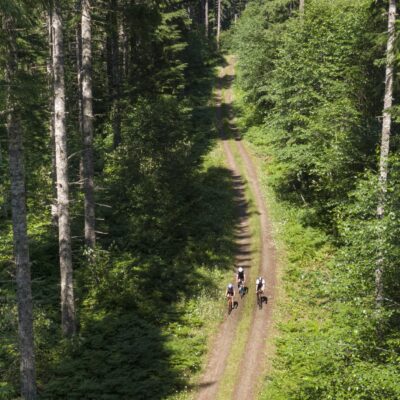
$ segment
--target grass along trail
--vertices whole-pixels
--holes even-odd
[[[241,319],[244,310],[242,304],[239,304],[238,308],[233,310],[232,314],[227,316],[220,327],[218,332],[211,345],[212,349],[211,353],[209,354],[205,372],[198,386],[199,387],[197,400],[205,400],[217,398],[220,383],[224,374],[227,363],[231,352],[232,344],[235,340],[238,325]],[[248,217],[248,204],[245,193],[246,187],[244,182],[238,170],[232,153],[229,149],[229,145],[227,141],[223,139],[222,144],[225,154],[227,165],[231,172],[233,185],[235,194],[235,199],[238,215],[238,220],[235,233],[236,239],[237,253],[235,259],[235,264],[247,269],[251,262],[252,253],[251,244],[251,235]],[[220,86],[218,89],[216,98],[217,114],[217,118],[220,132],[223,133],[222,90],[220,76]],[[232,275],[232,282],[234,282],[234,275]]]
[[[231,171],[238,211],[236,266],[245,268],[247,279],[246,285],[249,289],[248,294],[239,302],[239,306],[222,324],[213,342],[204,374],[199,385],[197,400],[228,399],[255,399],[260,386],[260,379],[263,375],[266,357],[266,341],[272,330],[272,312],[275,301],[275,289],[277,278],[277,265],[271,227],[254,165],[236,130],[231,104],[233,99],[232,84],[234,77],[233,57],[229,57],[227,66],[220,71],[217,98],[217,120],[228,167]],[[264,276],[267,284],[266,293],[269,302],[260,310],[255,307],[255,278],[260,275]]]

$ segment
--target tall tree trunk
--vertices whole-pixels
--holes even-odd
[[[304,13],[305,0],[300,0],[299,5],[299,11],[302,16]]]
[[[76,61],[77,73],[78,95],[78,114],[79,130],[82,134],[83,128],[82,93],[82,82],[81,84],[82,76],[82,35],[81,20],[77,20],[76,29],[75,36],[76,34]],[[82,0],[77,0],[75,8],[77,15],[81,14],[82,10]]]
[[[113,135],[114,149],[121,143],[121,128],[120,105],[120,90],[119,51],[118,19],[118,0],[110,0],[109,6],[108,19],[107,48],[107,58],[109,89],[111,100],[111,112]]]
[[[204,14],[205,32],[207,38],[209,35],[209,0],[204,0]]]
[[[55,146],[54,123],[54,83],[53,60],[52,62],[53,54],[53,41],[52,14],[51,7],[49,7],[47,15],[47,22],[49,46],[49,56],[47,64],[48,84],[49,102],[50,120],[49,131],[51,151],[51,170],[52,192],[51,215],[52,221],[52,225],[57,227],[58,221],[58,214],[56,202],[57,195],[56,180],[56,165]]]
[[[122,83],[129,73],[129,46],[127,30],[126,16],[123,15],[119,23],[119,40],[120,44],[121,62],[120,72]]]
[[[23,141],[19,107],[13,95],[12,86],[15,82],[17,70],[17,54],[14,22],[11,17],[4,17],[3,25],[9,39],[8,44],[6,72],[5,77],[7,88],[7,107],[10,111],[7,116],[7,127],[9,146],[9,165],[11,185],[11,197],[13,232],[14,250],[16,269],[17,299],[18,305],[18,326],[20,353],[21,357],[20,364],[21,393],[23,400],[36,400],[36,387],[33,328],[33,311],[31,287],[31,278],[27,226],[25,182],[25,175],[23,157]]]
[[[78,91],[77,89],[78,117],[78,128],[81,135],[83,136],[83,124],[82,85],[82,40],[81,19],[78,19],[75,29],[75,40],[76,44],[75,48],[76,54],[77,85]],[[80,188],[84,189],[83,155],[80,157],[79,172],[79,176]],[[77,15],[81,15],[82,9],[82,0],[76,0],[75,11]]]
[[[95,245],[95,213],[94,190],[93,146],[93,117],[92,94],[92,74],[91,21],[91,7],[90,0],[82,0],[82,20],[81,24],[82,38],[82,94],[83,116],[83,167],[84,189],[85,200],[84,201],[85,227],[85,243],[89,248],[94,249]]]
[[[379,182],[379,197],[377,211],[377,216],[379,220],[383,219],[385,208],[387,188],[388,163],[391,128],[391,118],[390,109],[392,106],[394,62],[395,58],[394,44],[395,44],[396,1],[397,0],[389,0],[388,25],[388,34],[386,58],[385,87],[381,141],[380,161]],[[375,272],[376,294],[376,301],[378,308],[382,305],[384,294],[383,280],[384,266],[384,255],[381,253],[378,260]]]
[[[221,0],[217,0],[217,42],[219,48],[220,37],[221,27]]]
[[[65,336],[71,336],[75,333],[76,325],[74,299],[72,258],[70,228],[69,205],[68,160],[67,153],[67,140],[65,116],[65,94],[64,71],[63,44],[62,21],[59,0],[54,0],[52,21],[53,25],[53,60],[54,82],[55,137],[56,153],[57,189],[58,211],[59,243],[60,268],[61,276],[61,301],[62,323],[62,331]]]

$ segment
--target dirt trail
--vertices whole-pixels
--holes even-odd
[[[237,325],[244,308],[239,306],[224,320],[212,345],[212,351],[208,358],[208,362],[205,372],[199,385],[197,400],[210,400],[216,398],[219,384],[223,375],[232,344],[235,338]],[[232,174],[232,178],[238,215],[238,220],[235,231],[237,250],[237,254],[235,258],[235,265],[247,268],[251,260],[250,237],[248,221],[247,202],[245,195],[245,186],[229,147],[228,140],[222,140],[228,166]],[[217,104],[217,116],[219,123],[219,127],[222,137],[223,133],[222,119],[223,119],[221,107],[222,103],[222,91],[219,87],[216,100]],[[234,274],[231,281],[234,282]]]
[[[266,363],[266,340],[271,333],[272,312],[275,301],[275,288],[277,280],[277,266],[275,256],[275,248],[272,236],[271,226],[255,168],[234,126],[234,117],[231,105],[233,98],[231,85],[234,75],[234,67],[233,58],[229,58],[229,64],[221,71],[217,99],[217,115],[223,145],[228,165],[232,173],[233,181],[236,193],[236,200],[240,218],[237,228],[237,241],[238,245],[237,264],[247,268],[251,261],[247,206],[244,191],[243,180],[240,174],[230,147],[227,132],[224,131],[222,105],[226,108],[231,124],[230,134],[236,136],[234,142],[237,147],[245,169],[246,177],[255,200],[260,219],[261,234],[260,263],[257,275],[261,275],[265,278],[267,283],[266,294],[268,301],[262,310],[254,307],[251,325],[246,343],[245,351],[238,366],[240,372],[235,386],[233,396],[234,400],[244,399],[249,400],[255,399],[260,387],[260,379],[263,374]],[[212,400],[216,398],[218,391],[218,386],[224,372],[227,359],[236,334],[236,329],[243,307],[239,307],[231,316],[224,321],[213,344],[213,350],[209,356],[207,366],[199,387],[197,400]],[[247,282],[249,287],[248,301],[255,300],[255,282]],[[222,96],[222,78],[225,80],[224,100]]]

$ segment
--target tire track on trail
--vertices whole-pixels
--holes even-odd
[[[239,220],[236,233],[237,237],[238,253],[236,257],[236,265],[248,268],[252,262],[249,257],[251,248],[249,229],[249,219],[244,191],[245,187],[229,143],[234,143],[240,156],[247,182],[255,200],[260,226],[260,262],[258,267],[257,276],[262,275],[266,280],[266,294],[268,301],[261,311],[255,305],[252,309],[251,325],[246,340],[245,350],[237,367],[236,379],[232,399],[237,400],[241,399],[251,400],[256,398],[261,386],[261,379],[265,372],[267,357],[271,347],[266,344],[272,333],[272,315],[275,302],[277,279],[277,267],[275,246],[272,235],[272,228],[257,175],[256,169],[241,139],[234,122],[234,118],[232,106],[233,94],[231,86],[234,76],[234,61],[232,56],[228,64],[219,74],[219,82],[217,94],[217,117],[221,140],[228,166],[232,173],[236,201],[239,213]],[[209,355],[207,366],[199,387],[197,400],[212,400],[217,398],[219,385],[224,373],[229,354],[235,339],[238,324],[244,307],[240,306],[232,315],[223,322],[216,337]],[[255,301],[255,282],[248,282],[249,292],[245,301]],[[223,116],[229,116],[229,127],[226,132],[223,122]],[[223,78],[225,83],[224,98],[222,88]],[[235,140],[229,140],[229,136],[233,136]],[[226,109],[225,115],[222,108]]]
[[[238,221],[236,225],[235,232],[237,251],[235,258],[235,265],[245,268],[249,267],[251,260],[251,247],[248,214],[248,206],[245,194],[245,185],[238,169],[234,158],[229,146],[228,140],[224,137],[222,108],[222,90],[220,85],[216,95],[217,109],[217,120],[223,146],[228,166],[231,172],[234,191],[234,200],[236,205],[238,216]],[[238,324],[244,309],[240,304],[230,315],[226,317],[219,330],[212,344],[212,350],[208,357],[207,365],[202,378],[198,386],[198,391],[197,400],[208,400],[215,399],[217,395],[220,381],[221,381],[232,345],[235,339]]]
[[[241,142],[237,142],[238,150],[244,162],[249,183],[255,198],[260,219],[262,241],[261,241],[259,275],[263,276],[266,280],[266,293],[268,302],[261,311],[255,306],[253,313],[253,318],[243,357],[239,366],[240,374],[235,386],[233,399],[254,399],[258,393],[261,384],[260,380],[263,375],[265,370],[267,354],[266,349],[266,341],[272,332],[272,316],[275,299],[277,279],[277,264],[276,260],[275,247],[272,236],[272,228],[268,216],[266,207],[264,202],[254,166],[244,146]],[[253,282],[250,291],[250,297],[255,295],[255,282]]]

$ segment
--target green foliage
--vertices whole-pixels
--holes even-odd
[[[399,397],[400,389],[397,378],[398,372],[398,335],[396,310],[393,301],[387,311],[377,313],[373,305],[373,288],[371,291],[371,277],[375,264],[371,254],[371,249],[376,252],[376,247],[370,245],[373,239],[376,244],[379,239],[375,236],[369,236],[370,230],[365,229],[365,211],[360,207],[345,218],[345,226],[353,226],[343,236],[348,244],[339,250],[332,245],[330,238],[319,229],[304,226],[300,209],[291,207],[288,203],[278,203],[270,191],[268,196],[276,226],[275,234],[285,253],[284,262],[286,266],[283,280],[286,296],[281,300],[278,320],[280,333],[276,341],[277,349],[272,372],[267,380],[261,399],[395,399]],[[362,183],[355,194],[371,204],[370,223],[372,223],[375,193],[372,180]],[[377,335],[378,323],[384,333],[384,340]],[[396,283],[392,283],[386,288],[395,287]],[[263,168],[270,168],[267,163]],[[361,218],[356,221],[351,218]],[[393,281],[398,282],[398,277]]]
[[[166,337],[160,336],[159,326],[147,322],[134,314],[125,314],[120,315],[116,313],[112,315],[95,317],[95,321],[87,321],[89,328],[83,329],[78,342],[66,350],[62,363],[53,379],[46,387],[46,391],[41,398],[57,398],[86,399],[115,399],[144,398],[149,395],[153,398],[163,398],[171,390],[165,382],[175,383],[174,389],[179,387],[179,373],[186,369],[184,362],[178,365],[174,362],[182,351],[182,343],[184,339],[179,342],[181,347],[169,349],[165,343]],[[170,363],[176,366],[178,371],[172,369]],[[194,342],[189,346],[195,346]]]
[[[283,278],[287,297],[280,304],[279,334],[273,372],[269,378],[261,399],[398,399],[400,386],[396,377],[399,373],[399,251],[397,217],[399,206],[398,194],[397,125],[393,126],[392,156],[390,160],[388,191],[385,198],[385,217],[379,221],[376,216],[378,200],[377,153],[380,126],[375,116],[381,115],[384,71],[385,22],[382,11],[387,7],[387,2],[354,1],[306,1],[305,13],[301,18],[286,1],[251,2],[233,33],[230,44],[238,57],[239,110],[243,130],[264,160],[267,184],[276,191],[273,206],[279,239],[284,247],[286,268]],[[384,269],[384,306],[377,309],[375,302],[375,272],[378,261]],[[397,123],[397,107],[392,113]]]
[[[333,221],[332,211],[354,185],[354,176],[365,168],[373,164],[378,136],[378,127],[373,117],[379,97],[371,101],[370,90],[374,84],[376,72],[373,66],[373,46],[368,28],[370,18],[365,1],[351,2],[308,2],[305,17],[285,19],[289,14],[285,2],[277,1],[264,6],[254,3],[248,8],[233,38],[234,48],[238,52],[240,84],[245,92],[245,99],[256,104],[256,124],[262,116],[264,124],[264,141],[271,147],[279,169],[276,170],[274,183],[281,196],[305,200],[317,212],[317,220],[310,215],[310,220],[331,226]],[[257,23],[255,28],[249,28],[255,17]],[[245,46],[250,42],[253,46]]]
[[[114,219],[110,226],[115,229],[113,236],[115,243],[108,251],[98,249],[94,254],[93,262],[78,271],[77,278],[79,291],[81,330],[74,343],[55,346],[50,350],[52,355],[41,368],[47,370],[42,376],[44,388],[42,398],[103,398],[151,398],[160,399],[186,389],[192,375],[199,370],[205,350],[210,323],[220,318],[224,303],[217,305],[223,288],[215,286],[215,282],[223,282],[224,271],[232,264],[235,213],[229,173],[219,166],[221,160],[209,157],[206,168],[198,173],[193,184],[202,201],[191,205],[191,211],[180,222],[186,224],[186,236],[175,243],[170,242],[169,252],[165,252],[165,243],[153,244],[151,255],[141,242],[129,239],[139,226]],[[222,218],[215,218],[210,225],[210,209]],[[140,212],[127,209],[125,216]],[[123,224],[123,232],[116,230],[118,223]],[[156,227],[149,224],[148,231],[155,231]],[[143,217],[151,211],[145,210]]]
[[[76,2],[69,1],[62,4],[69,164],[71,224],[76,303],[80,326],[78,334],[71,342],[61,339],[57,230],[49,210],[54,196],[52,170],[52,147],[49,133],[51,109],[50,93],[51,83],[46,69],[49,53],[45,2],[15,2],[15,6],[31,5],[30,17],[20,6],[17,22],[18,78],[13,92],[20,106],[25,145],[28,218],[35,324],[35,347],[39,398],[58,399],[164,398],[187,391],[190,381],[199,369],[209,333],[221,316],[220,287],[232,263],[235,218],[230,175],[224,167],[218,150],[208,155],[215,145],[214,110],[211,101],[216,56],[211,43],[205,38],[202,23],[192,12],[200,4],[187,4],[179,1],[119,2],[114,10],[112,2],[103,2],[93,9],[92,27],[95,146],[96,217],[97,247],[89,256],[82,237],[83,207],[80,167],[82,144],[79,123],[79,99],[76,53]],[[19,365],[14,264],[12,260],[12,234],[6,150],[7,142],[3,113],[0,131],[0,239],[0,319],[0,398],[9,400],[18,397]],[[119,117],[122,139],[119,146],[114,146],[115,117]],[[0,48],[4,50],[8,40],[3,30],[0,34]],[[112,48],[115,35],[122,40],[121,28],[126,41]],[[5,90],[0,95],[0,107],[5,108]],[[3,67],[0,72],[0,83],[4,83]],[[4,67],[4,51],[0,55],[0,63]],[[117,68],[118,83],[115,79],[112,68]],[[11,11],[1,8],[0,13]]]

